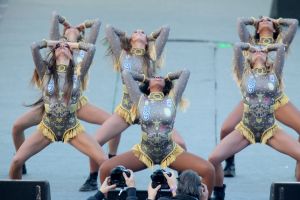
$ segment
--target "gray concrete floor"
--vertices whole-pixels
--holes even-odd
[[[71,23],[76,24],[90,18],[100,18],[103,24],[97,44],[97,52],[90,73],[90,81],[89,88],[85,93],[89,98],[90,102],[108,111],[113,109],[113,91],[116,86],[120,87],[120,83],[114,83],[116,75],[112,69],[110,59],[105,56],[105,48],[102,44],[100,39],[104,37],[103,28],[105,24],[111,24],[129,33],[138,28],[142,28],[148,33],[165,24],[170,25],[171,29],[170,38],[204,39],[237,42],[236,19],[240,16],[250,16],[269,15],[271,0],[259,1],[234,0],[220,1],[190,0],[184,1],[178,0],[154,1],[134,0],[112,1],[86,1],[70,0],[60,1],[56,0],[48,1],[31,0],[25,1],[9,0],[11,1],[0,0],[0,64],[1,68],[0,79],[0,105],[1,109],[0,122],[0,179],[7,179],[10,162],[14,154],[11,132],[12,124],[20,115],[28,110],[21,104],[34,102],[39,96],[39,92],[28,85],[34,67],[29,47],[31,43],[48,37],[49,24],[52,10],[55,10],[68,18]],[[178,112],[175,126],[183,136],[188,146],[189,151],[201,156],[206,159],[215,146],[220,137],[215,135],[219,130],[224,119],[240,99],[239,91],[231,76],[232,48],[217,48],[214,56],[214,43],[171,43],[167,44],[165,53],[166,59],[165,66],[162,70],[162,74],[185,67],[191,70],[191,77],[185,93],[191,104],[186,113]],[[225,179],[227,185],[226,198],[232,200],[265,200],[269,198],[269,192],[270,184],[274,181],[294,181],[294,173],[295,161],[287,156],[283,155],[264,145],[257,144],[250,146],[237,155],[237,178]],[[46,180],[50,181],[52,200],[85,199],[95,192],[84,193],[78,192],[78,188],[84,181],[88,173],[88,158],[69,145],[58,143],[54,143],[27,161],[28,175],[22,177],[27,180]],[[295,38],[284,68],[286,92],[296,106],[300,106],[297,79],[300,75],[298,52],[300,48],[299,31]],[[140,140],[139,127],[134,125],[124,132],[119,152],[125,152]],[[138,188],[145,189],[150,179],[151,169],[137,173],[136,180]],[[93,134],[98,127],[84,123],[89,134]],[[296,134],[292,129],[284,128],[287,132],[296,138]],[[26,136],[30,135],[37,127],[26,130]],[[218,82],[218,89],[214,90],[214,81]],[[120,98],[120,92],[117,96],[117,103]]]

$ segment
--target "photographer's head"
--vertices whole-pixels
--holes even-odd
[[[192,170],[186,170],[179,176],[178,181],[177,190],[177,194],[179,194],[188,195],[196,198],[197,199],[201,199],[202,195],[203,188],[201,182],[201,180],[197,173]]]

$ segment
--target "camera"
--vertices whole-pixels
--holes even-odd
[[[161,185],[161,189],[169,189],[169,184],[168,186],[167,180],[164,175],[163,173],[165,172],[170,178],[172,174],[169,172],[167,172],[163,169],[157,169],[156,172],[155,170],[151,176],[152,184],[152,188],[155,188],[159,185]]]
[[[110,185],[116,184],[116,187],[123,188],[127,186],[126,183],[125,178],[123,176],[123,172],[125,173],[127,177],[131,177],[129,176],[131,175],[129,170],[128,170],[123,166],[120,165],[118,166],[113,169],[112,170],[110,174]]]

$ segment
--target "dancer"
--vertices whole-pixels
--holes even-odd
[[[300,162],[300,144],[289,135],[284,132],[276,123],[275,116],[275,109],[277,100],[281,98],[284,94],[282,90],[282,73],[285,54],[284,49],[284,45],[280,44],[270,45],[261,49],[261,47],[251,45],[247,43],[240,43],[235,46],[234,64],[236,75],[243,99],[243,117],[232,133],[228,134],[214,150],[208,160],[214,165],[216,172],[216,178],[214,192],[216,200],[223,200],[225,195],[225,185],[223,185],[223,171],[221,162],[230,156],[242,150],[250,144],[257,143],[267,144],[276,150],[292,157]],[[275,61],[270,63],[268,54],[276,50]],[[249,56],[244,57],[243,52],[244,50]],[[300,176],[296,178],[300,181]]]
[[[65,18],[54,12],[52,19],[50,33],[50,40],[61,40],[72,42],[78,42],[80,41],[95,44],[96,42],[101,23],[98,19],[92,20],[87,20],[83,23],[73,27]],[[13,125],[12,132],[16,152],[23,143],[25,139],[24,132],[26,129],[39,124],[41,122],[44,111],[43,109],[43,105],[42,103],[33,107],[27,112],[18,118]],[[77,115],[78,119],[91,123],[96,124],[102,125],[106,119],[110,118],[110,114],[99,108],[89,103],[86,97],[82,95],[79,100],[77,106]],[[80,67],[82,61],[85,54],[85,50],[73,49],[73,59],[76,67]],[[33,84],[40,88],[41,86],[41,79],[38,75],[37,70],[35,69],[32,80]],[[87,75],[82,82],[82,89],[85,90],[87,83]],[[63,35],[60,34],[59,28],[59,24],[64,25]],[[85,31],[88,27],[91,29],[89,34],[85,38]],[[24,175],[27,172],[25,164],[24,165],[22,171]],[[92,58],[91,56],[86,59]]]
[[[150,37],[147,37],[143,30],[137,30],[133,32],[130,38],[126,37],[125,33],[111,26],[106,26],[106,37],[110,46],[108,51],[112,57],[115,70],[119,72],[123,70],[129,70],[140,74],[144,74],[148,77],[150,77],[154,74],[161,57],[162,52],[167,40],[169,32],[169,27],[162,27],[157,31],[152,33]],[[136,117],[136,107],[132,102],[130,98],[126,87],[123,81],[123,94],[121,102],[117,107],[112,115],[96,133],[95,137],[99,144],[103,145],[110,139],[117,136],[119,138],[109,144],[112,153],[114,148],[114,154],[108,157],[113,157],[116,153],[120,138],[120,134],[131,125],[136,123],[139,121]],[[84,191],[97,190],[97,181],[96,177],[98,172],[99,166],[90,159],[90,174],[85,182],[79,190]],[[175,142],[185,149],[185,144],[179,133],[174,133],[172,136]]]
[[[166,78],[158,77],[154,77],[149,79],[144,75],[135,73],[133,74],[126,70],[121,73],[126,85],[131,99],[136,105],[142,132],[142,139],[140,143],[135,145],[132,150],[111,158],[100,167],[101,184],[109,174],[112,169],[118,165],[122,165],[126,168],[130,169],[135,172],[159,164],[162,168],[169,167],[176,170],[181,171],[188,169],[193,170],[203,177],[203,182],[207,185],[210,192],[212,191],[214,176],[212,165],[207,161],[199,157],[187,152],[172,140],[173,127],[176,115],[176,109],[187,83],[190,74],[188,70],[180,71],[176,73],[169,73]],[[141,92],[137,81],[145,83],[141,89],[143,93]],[[171,81],[178,79],[176,84],[173,89],[173,82]]]
[[[21,169],[26,160],[46,147],[52,142],[57,141],[69,142],[73,146],[81,152],[92,158],[100,165],[105,159],[104,153],[99,145],[85,132],[83,127],[80,123],[76,116],[77,104],[81,95],[82,82],[89,69],[95,50],[94,45],[85,43],[69,43],[53,41],[43,41],[32,45],[32,52],[35,65],[42,84],[41,86],[43,97],[43,104],[45,112],[36,132],[32,134],[29,138],[25,140],[13,158],[9,174],[10,178],[15,179],[21,179]],[[86,51],[86,53],[81,64],[80,68],[76,68],[72,56],[72,49],[78,49]],[[40,53],[40,49],[51,46],[52,50],[46,65]]]
[[[238,19],[238,31],[240,39],[243,42],[249,43],[253,45],[262,46],[267,46],[271,44],[278,43],[284,44],[286,48],[286,52],[288,50],[297,30],[298,22],[296,19],[274,19],[267,17],[262,17],[258,19],[252,18],[242,18]],[[275,112],[275,117],[277,120],[293,129],[300,135],[300,113],[298,109],[293,105],[285,94],[281,98],[276,101]],[[225,120],[223,124],[221,129],[220,138],[222,139],[235,129],[234,128],[239,122],[242,118],[243,108],[243,104],[244,103],[240,102],[229,115]],[[226,159],[226,164],[224,168],[224,177],[235,177],[235,172],[234,155]],[[247,29],[247,25],[255,26],[255,34],[252,36]],[[269,54],[270,60],[274,59],[274,55]],[[285,26],[288,29],[284,30]]]

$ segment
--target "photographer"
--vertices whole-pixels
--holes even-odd
[[[107,193],[112,190],[116,188],[118,186],[115,184],[111,185],[110,182],[110,177],[106,177],[105,181],[101,184],[100,190],[93,196],[90,197],[86,200],[101,200],[105,199],[105,196],[107,196]],[[127,190],[127,196],[126,200],[137,200],[136,193],[135,182],[133,172],[132,170],[128,170],[130,171],[130,176],[128,177],[123,171],[123,176],[125,180],[127,187],[126,192]]]
[[[178,181],[178,185],[173,172],[171,176],[169,176],[164,171],[164,175],[166,179],[172,193],[172,198],[165,197],[161,197],[157,200],[172,200],[170,199],[177,200],[207,200],[208,198],[208,191],[206,185],[202,183],[198,174],[191,170],[186,170],[179,176]],[[158,185],[156,188],[152,188],[151,182],[148,188],[148,200],[153,200],[157,199],[155,198],[161,186],[162,185]]]

